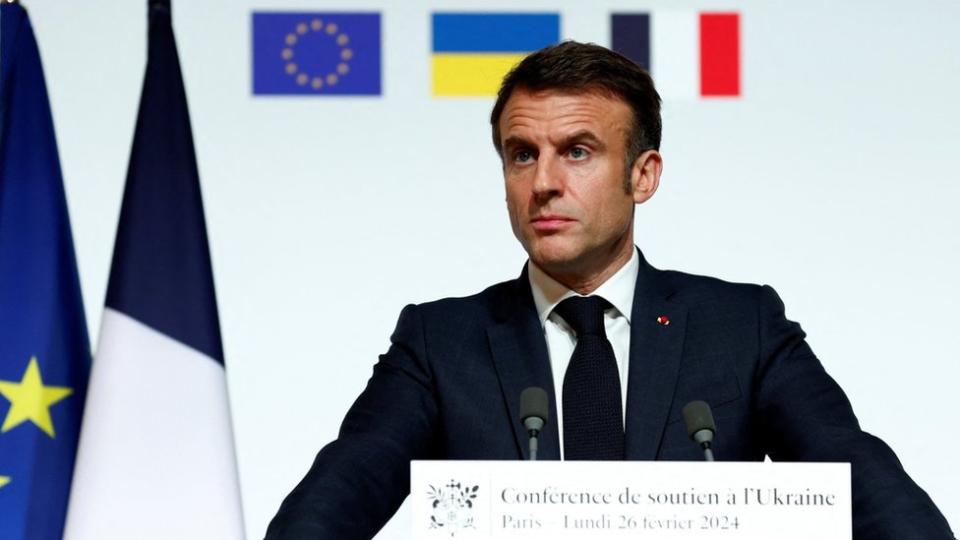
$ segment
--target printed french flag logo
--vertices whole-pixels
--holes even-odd
[[[611,42],[613,50],[625,55],[650,71],[663,99],[688,99],[722,97],[738,97],[742,96],[741,77],[740,14],[736,12],[700,12],[671,10],[648,13],[616,13],[611,15]]]

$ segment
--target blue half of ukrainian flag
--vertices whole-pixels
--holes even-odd
[[[432,19],[433,36],[432,43],[432,84],[433,94],[437,96],[484,96],[495,95],[504,75],[528,53],[559,42],[560,18],[557,13],[434,13]]]
[[[51,113],[38,49],[26,11],[15,3],[0,4],[0,538],[20,540],[61,539],[90,367],[90,353],[70,227]]]
[[[379,13],[303,12],[254,12],[252,20],[253,42],[253,94],[259,95],[381,95],[381,18]]]

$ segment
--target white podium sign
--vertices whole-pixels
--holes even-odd
[[[717,539],[740,540],[848,540],[852,538],[850,464],[794,463],[670,462],[608,462],[414,461],[411,465],[411,498],[414,540],[441,539],[643,539],[658,540]]]

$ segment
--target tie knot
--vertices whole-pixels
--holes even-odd
[[[604,311],[613,306],[600,296],[588,296],[586,297],[571,297],[558,304],[554,311],[560,315],[574,330],[579,335],[596,335],[605,337],[604,324]]]

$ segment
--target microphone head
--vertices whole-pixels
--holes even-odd
[[[525,425],[528,418],[539,418],[545,423],[548,418],[549,409],[548,404],[548,397],[546,391],[540,387],[528,387],[521,392],[520,399],[520,419]]]
[[[709,404],[704,401],[691,401],[683,407],[682,412],[688,434],[693,439],[694,435],[704,430],[708,430],[712,434],[716,432],[716,427]]]

